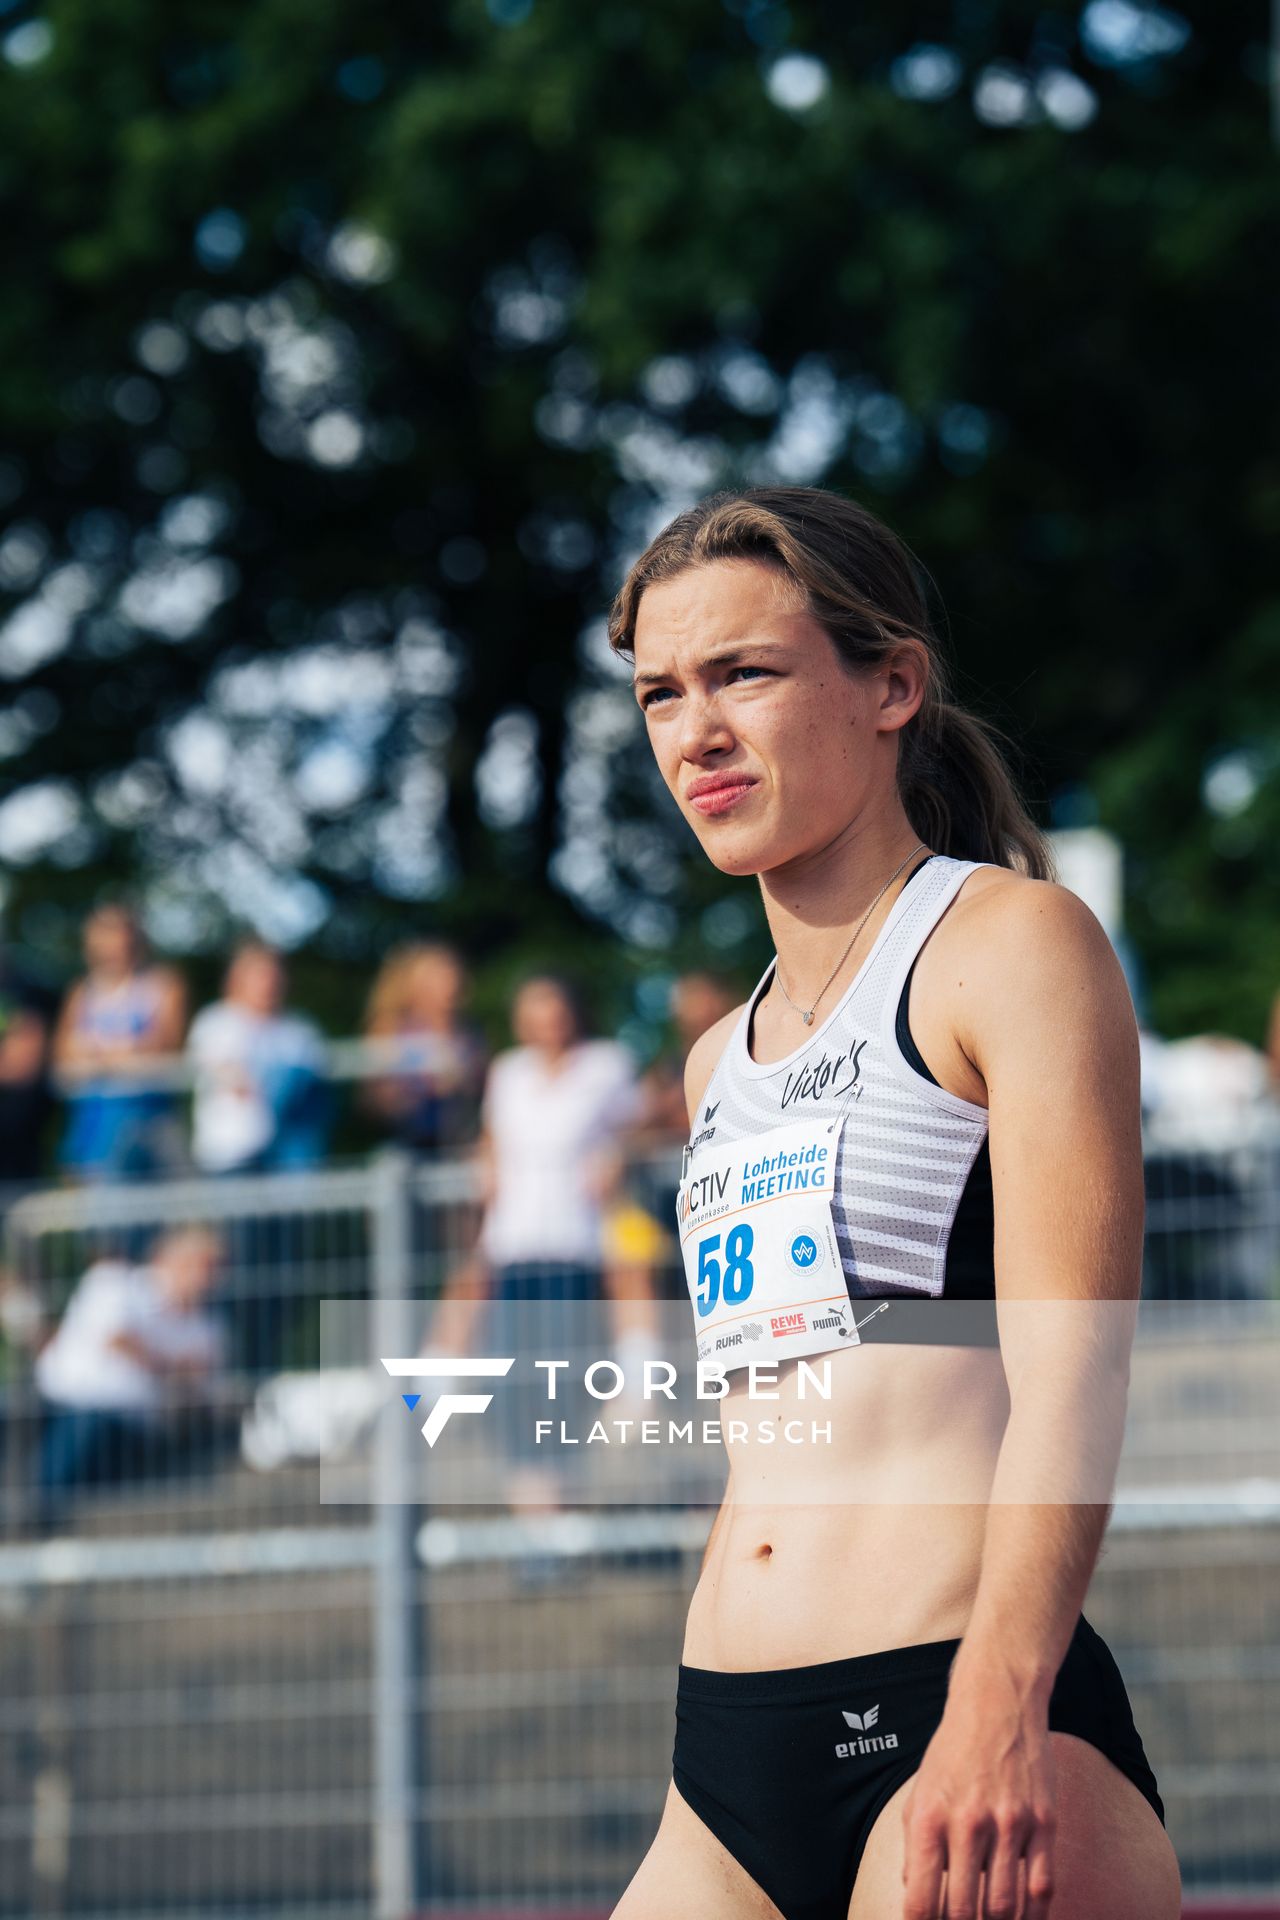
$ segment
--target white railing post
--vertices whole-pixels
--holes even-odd
[[[374,1674],[374,1886],[376,1920],[409,1920],[417,1912],[419,1887],[418,1808],[420,1778],[417,1712],[419,1670],[414,1608],[416,1515],[410,1501],[410,1440],[418,1431],[412,1420],[380,1420],[375,1450],[373,1606]],[[371,1228],[376,1355],[412,1352],[410,1326],[412,1161],[402,1150],[388,1150],[375,1160]]]

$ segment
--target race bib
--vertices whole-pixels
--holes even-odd
[[[694,1315],[698,1357],[728,1369],[758,1362],[770,1364],[859,1343],[831,1216],[835,1169],[843,1117],[781,1126],[700,1152],[679,1185],[677,1204],[679,1238]]]

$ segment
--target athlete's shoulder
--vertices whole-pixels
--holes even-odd
[[[687,1113],[691,1127],[705,1091],[746,1004],[745,1000],[713,1024],[693,1043],[686,1060],[684,1075],[684,1089]]]
[[[954,915],[943,916],[945,972],[957,989],[955,1004],[959,1026],[976,1038],[980,1030],[1015,1032],[1022,1014],[1042,1030],[1046,1021],[1060,1029],[1078,1017],[1096,1018],[1102,1014],[1123,1024],[1132,1017],[1129,990],[1120,960],[1105,929],[1086,901],[1064,884],[996,867],[984,867],[971,874],[955,903]]]
[[[1035,878],[1008,868],[988,865],[976,867],[964,882],[951,918],[958,941],[963,940],[978,962],[985,960],[998,968],[1004,962],[1031,959],[1038,953],[1060,955],[1065,948],[1077,953],[1112,953],[1111,943],[1099,920],[1080,895],[1056,880]]]

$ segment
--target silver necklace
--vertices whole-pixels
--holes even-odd
[[[924,843],[916,843],[895,871],[891,874],[872,901],[810,1009],[806,1011],[794,1002],[783,984],[775,958],[774,977],[786,1003],[800,1014],[805,1025],[812,1024],[817,1007],[848,955],[879,900],[916,852],[924,849]]]

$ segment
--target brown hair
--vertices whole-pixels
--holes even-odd
[[[927,574],[905,543],[863,506],[843,495],[826,489],[778,486],[716,492],[676,517],[632,564],[610,610],[609,643],[620,655],[633,656],[636,615],[645,588],[701,564],[734,557],[762,561],[793,582],[849,669],[880,666],[903,641],[919,641],[927,654],[928,670],[922,707],[899,732],[898,789],[911,827],[925,844],[952,857],[988,861],[1046,880],[1055,877],[1051,849],[1022,802],[1005,759],[1006,737],[989,722],[956,703],[946,660],[932,626],[926,593]]]
[[[411,978],[420,961],[426,957],[448,959],[461,973],[465,971],[461,954],[449,943],[441,941],[411,940],[397,945],[388,952],[368,994],[364,1019],[364,1030],[368,1035],[381,1036],[395,1033],[411,1003]]]
[[[534,970],[524,973],[518,980],[511,997],[512,1001],[528,986],[549,986],[559,997],[568,1010],[574,1024],[576,1042],[580,1043],[595,1036],[595,1025],[584,984],[576,973],[556,968]]]

